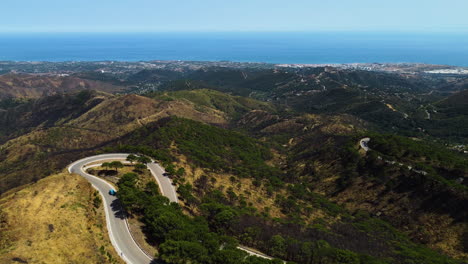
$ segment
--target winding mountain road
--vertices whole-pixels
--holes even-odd
[[[371,149],[368,146],[368,144],[370,140],[371,139],[367,137],[360,140],[360,147],[365,151],[367,152]]]
[[[110,239],[112,244],[118,253],[125,262],[131,264],[144,264],[157,263],[152,257],[143,252],[133,239],[128,227],[125,214],[120,205],[117,198],[108,194],[109,189],[115,189],[111,184],[95,176],[86,173],[85,169],[87,164],[108,160],[125,160],[128,154],[103,154],[82,159],[69,165],[68,170],[71,173],[76,173],[87,179],[100,193],[103,199],[104,206],[106,217],[107,227]]]
[[[159,262],[149,255],[144,252],[138,245],[133,238],[129,230],[125,212],[123,211],[117,198],[108,194],[109,190],[114,188],[111,184],[100,178],[86,173],[86,168],[94,167],[106,161],[125,161],[129,154],[121,153],[116,153],[112,154],[103,154],[89,157],[76,161],[68,166],[69,173],[75,173],[81,175],[89,181],[95,189],[99,191],[103,199],[106,217],[107,227],[112,245],[113,245],[118,253],[127,264],[154,264]],[[165,196],[172,202],[178,203],[177,193],[170,179],[162,174],[166,173],[160,165],[153,161],[146,165],[158,183],[161,193]],[[271,257],[242,246],[237,247],[251,255],[268,259],[273,259]]]

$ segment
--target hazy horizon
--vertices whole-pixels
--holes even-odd
[[[48,0],[37,1],[27,0],[23,1],[10,1],[2,6],[2,15],[0,19],[0,32],[165,32],[169,31],[173,32],[262,31],[383,31],[414,32],[467,32],[468,24],[465,12],[468,8],[468,2],[463,0],[453,0],[439,1],[435,0],[417,1],[396,0],[387,2],[367,0],[358,0],[352,1],[340,0],[329,2],[312,0],[297,0],[286,5],[284,1],[274,0],[241,0],[234,2],[221,2],[214,0],[197,1],[187,0],[176,1],[144,0],[125,1],[105,0],[98,1],[81,0],[70,3],[66,1]]]
[[[0,19],[0,60],[39,60],[52,61],[75,60],[93,61],[100,60],[224,60],[244,62],[291,63],[307,64],[326,63],[364,63],[368,62],[391,63],[424,63],[468,66],[468,21],[464,12],[468,9],[468,1],[456,0],[439,1],[435,0],[419,1],[396,0],[389,2],[366,0],[345,1],[341,0],[330,2],[311,0],[296,0],[287,4],[278,0],[241,0],[234,2],[221,2],[214,0],[195,1],[191,0],[172,1],[150,0],[79,0],[72,3],[58,0],[27,1],[10,1],[2,7],[2,15]]]

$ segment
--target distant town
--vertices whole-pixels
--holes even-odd
[[[243,62],[217,61],[165,61],[155,60],[153,61],[140,61],[136,62],[116,61],[108,61],[92,62],[80,61],[58,62],[24,62],[0,61],[0,74],[13,73],[48,74],[66,76],[73,73],[87,71],[93,71],[103,73],[110,73],[115,74],[136,72],[147,69],[159,69],[184,72],[187,71],[199,70],[214,67],[222,67],[234,69],[267,69],[284,68],[301,69],[323,67],[330,67],[342,69],[370,71],[410,74],[463,75],[468,75],[468,68],[455,66],[443,65],[436,65],[417,63],[360,63],[338,64],[277,64],[265,63]]]

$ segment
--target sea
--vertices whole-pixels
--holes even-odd
[[[288,64],[368,63],[419,63],[468,66],[468,33],[417,33],[361,32],[214,32],[206,33],[184,32],[172,33],[0,33],[0,61],[138,61],[161,60],[212,61],[256,62]]]

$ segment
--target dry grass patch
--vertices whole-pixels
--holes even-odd
[[[1,198],[0,205],[5,216],[6,222],[5,230],[1,231],[10,238],[10,245],[0,251],[0,263],[12,263],[14,259],[26,261],[30,263],[123,263],[115,252],[109,241],[102,204],[96,209],[93,202],[96,192],[84,178],[66,173],[61,173],[41,180],[18,191],[9,193]]]
[[[177,155],[178,162],[174,165],[179,168],[181,167],[185,169],[185,174],[183,177],[184,183],[189,183],[193,186],[196,186],[195,181],[205,174],[210,180],[210,184],[213,189],[217,189],[223,192],[227,196],[228,190],[232,190],[238,197],[242,196],[245,198],[246,202],[259,210],[259,212],[267,212],[273,217],[284,217],[284,215],[275,203],[275,195],[269,196],[263,186],[257,187],[253,184],[253,180],[248,178],[241,178],[231,174],[225,173],[213,172],[197,167],[196,168],[190,165],[184,155]],[[285,195],[286,194],[285,190],[281,190],[275,193]],[[230,180],[234,178],[234,181]]]

